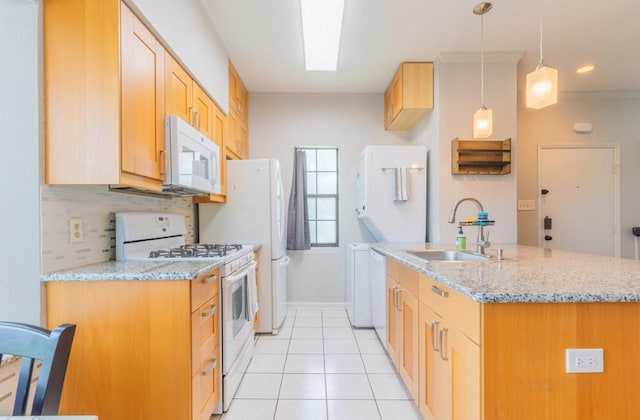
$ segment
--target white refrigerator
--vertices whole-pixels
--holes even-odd
[[[256,332],[263,333],[277,333],[287,313],[287,266],[290,260],[286,255],[286,245],[285,204],[281,168],[277,159],[255,159],[251,160],[227,160],[226,196],[228,201],[224,204],[199,204],[199,223],[200,243],[241,243],[262,245],[258,262],[259,280],[258,292],[259,308],[259,320]]]

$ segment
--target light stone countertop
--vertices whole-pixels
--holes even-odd
[[[434,249],[455,249],[455,245],[437,245],[426,243],[412,243],[398,244],[389,243],[385,244],[372,244],[372,248],[430,277],[478,302],[495,303],[524,302],[640,302],[640,261],[516,245],[494,245],[485,252],[494,257],[489,261],[455,262],[436,261],[426,262],[403,251],[429,248]],[[495,261],[495,255],[497,247],[503,248],[504,261]]]
[[[60,271],[42,274],[40,280],[45,282],[56,281],[112,281],[135,280],[192,280],[221,265],[223,260],[214,262],[210,260],[206,261],[140,261],[118,261],[112,260],[106,262],[98,263]]]

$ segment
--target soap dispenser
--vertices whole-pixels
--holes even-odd
[[[456,236],[456,249],[459,250],[465,250],[466,248],[466,235],[465,237],[462,229],[462,225],[461,227],[460,225],[458,234]]]

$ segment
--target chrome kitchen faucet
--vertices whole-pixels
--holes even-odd
[[[478,225],[478,233],[476,245],[477,247],[477,252],[480,254],[485,254],[485,248],[489,248],[491,244],[488,239],[489,239],[489,233],[488,231],[486,239],[484,235],[484,230],[485,223],[478,221],[472,224]],[[470,201],[475,203],[477,206],[480,213],[484,211],[482,204],[476,199],[471,197],[467,197],[458,201],[453,207],[451,211],[449,216],[448,223],[454,223],[456,215],[457,210],[460,204],[466,201]]]

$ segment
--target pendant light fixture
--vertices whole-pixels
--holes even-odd
[[[526,77],[526,107],[530,108],[539,109],[557,103],[558,79],[558,73],[556,69],[547,66],[543,60],[542,33],[542,0],[539,1],[539,45],[540,59],[535,71],[529,73]]]
[[[485,107],[484,102],[484,35],[483,20],[484,14],[492,9],[492,4],[488,2],[481,2],[473,9],[473,13],[481,16],[481,107],[474,113],[473,120],[473,138],[488,138],[492,133],[492,110]]]

